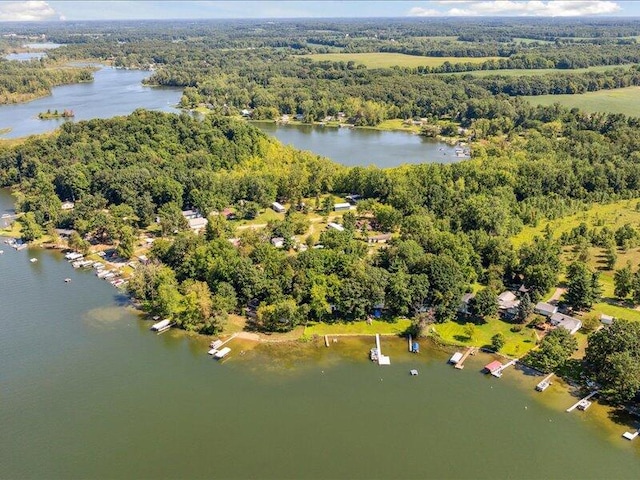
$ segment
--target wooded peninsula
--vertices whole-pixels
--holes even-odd
[[[68,246],[84,252],[105,244],[126,262],[141,257],[126,288],[148,313],[170,319],[184,329],[205,334],[221,332],[230,315],[246,315],[252,329],[283,333],[304,324],[358,323],[377,316],[390,323],[405,319],[410,333],[444,342],[484,346],[526,359],[528,364],[584,385],[597,385],[602,396],[616,406],[637,404],[640,387],[640,206],[640,118],[600,109],[588,112],[575,105],[541,105],[521,97],[609,91],[640,86],[640,23],[636,20],[463,20],[369,19],[365,20],[217,21],[181,23],[145,22],[132,30],[127,22],[76,26],[19,25],[16,35],[41,35],[63,46],[49,52],[47,61],[0,61],[0,95],[4,102],[24,100],[57,84],[89,80],[91,71],[83,68],[49,70],[48,64],[90,59],[120,67],[150,69],[149,85],[184,87],[180,115],[138,110],[126,117],[64,123],[53,135],[0,146],[0,186],[14,188],[22,240],[59,237],[59,230],[69,231]],[[395,168],[345,167],[318,155],[282,145],[246,120],[287,120],[377,127],[393,120],[418,127],[422,136],[455,138],[469,148],[472,158],[451,164],[403,165]],[[575,349],[586,344],[584,358],[575,358]],[[20,40],[3,38],[5,50]]]

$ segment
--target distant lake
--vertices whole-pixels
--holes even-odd
[[[382,168],[393,167],[403,164],[436,163],[451,163],[465,159],[456,157],[455,148],[445,143],[407,132],[397,131],[381,131],[368,129],[327,127],[307,125],[279,125],[263,122],[257,122],[253,124],[266,133],[275,137],[283,143],[302,150],[308,150],[348,166],[360,166],[375,165]]]
[[[5,59],[9,60],[26,61],[34,59],[38,59],[42,58],[46,56],[46,52],[23,52],[21,53],[14,53],[5,55]]]
[[[178,88],[150,87],[142,85],[141,81],[150,75],[150,71],[116,69],[111,67],[103,67],[94,73],[94,81],[85,83],[60,86],[52,88],[52,95],[25,103],[0,106],[0,130],[10,128],[11,130],[0,138],[14,138],[51,131],[58,127],[65,121],[89,120],[95,118],[109,118],[120,115],[127,115],[139,108],[172,112],[179,112],[176,108],[182,94],[182,89]],[[39,120],[37,114],[48,110],[61,112],[66,109],[74,110],[75,116],[73,120],[56,119],[50,120]]]

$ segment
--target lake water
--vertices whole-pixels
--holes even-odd
[[[176,331],[157,336],[148,330],[151,322],[140,319],[110,285],[89,272],[74,271],[59,253],[35,249],[16,251],[3,243],[0,265],[0,478],[211,478],[486,479],[637,479],[640,466],[640,441],[628,442],[619,437],[626,427],[609,422],[597,404],[586,412],[564,413],[564,409],[575,400],[555,383],[543,395],[532,392],[537,379],[509,369],[500,380],[479,373],[488,356],[471,357],[461,372],[446,365],[447,353],[423,347],[421,355],[408,354],[404,339],[383,339],[382,350],[391,356],[392,366],[379,367],[366,360],[372,339],[340,340],[327,349],[322,341],[284,346],[231,342],[232,354],[222,365],[206,355],[208,339],[191,337]],[[6,191],[0,191],[0,211],[10,211],[12,202]],[[410,367],[419,369],[418,377],[408,376]]]
[[[34,59],[38,59],[43,58],[47,54],[44,52],[24,52],[20,53],[14,53],[5,55],[6,60],[28,61]]]
[[[312,151],[348,166],[359,166],[375,165],[383,168],[397,166],[403,164],[430,163],[450,163],[462,160],[455,156],[454,147],[444,143],[406,132],[326,127],[307,125],[277,125],[273,123],[255,122],[254,124],[266,133],[275,137],[283,143],[292,145],[298,149]]]
[[[151,74],[147,71],[117,69],[109,67],[103,67],[94,73],[94,81],[85,83],[61,86],[52,88],[52,95],[25,103],[6,105],[0,105],[0,130],[10,128],[10,132],[0,135],[0,138],[15,138],[52,131],[67,119],[40,120],[37,115],[49,109],[61,111],[69,109],[75,113],[74,121],[98,118],[107,118],[128,114],[139,108],[172,112],[179,112],[175,107],[180,99],[183,90],[176,88],[168,88],[148,87],[141,84],[142,80]]]

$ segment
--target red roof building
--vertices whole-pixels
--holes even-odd
[[[493,373],[495,371],[499,370],[502,366],[501,362],[496,360],[484,366],[485,370],[489,373]]]

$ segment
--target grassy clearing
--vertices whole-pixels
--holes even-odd
[[[572,108],[576,107],[586,112],[598,112],[619,113],[631,116],[639,116],[640,112],[640,87],[635,86],[609,90],[603,90],[581,94],[575,94],[528,96],[522,97],[534,104],[543,105],[550,105],[558,103],[564,106]]]
[[[372,320],[370,325],[365,321],[346,323],[335,323],[331,324],[325,323],[310,323],[305,327],[304,336],[309,337],[316,335],[322,336],[325,335],[363,335],[388,334],[394,334],[399,335],[405,332],[409,328],[411,321],[407,319],[398,319],[394,322],[390,322],[377,320]]]
[[[623,65],[614,65],[598,66],[576,69],[511,69],[489,70],[484,70],[468,72],[457,72],[453,75],[472,75],[478,77],[497,76],[495,75],[508,76],[532,76],[550,74],[577,74],[589,72],[602,72],[612,70],[616,68],[627,68],[631,66],[631,64],[627,64]],[[529,98],[541,98],[536,96],[534,97],[526,97]]]
[[[500,57],[431,57],[407,55],[398,53],[392,53],[377,52],[373,53],[343,53],[317,54],[305,55],[315,61],[352,61],[370,68],[388,68],[393,66],[408,67],[428,66],[430,67],[439,66],[446,62],[453,64],[460,63],[481,63],[487,60],[496,59]]]
[[[512,238],[513,243],[517,248],[524,243],[530,242],[536,235],[541,236],[548,224],[553,232],[554,238],[558,238],[562,233],[567,232],[578,226],[583,222],[590,228],[598,225],[602,226],[606,224],[609,228],[616,229],[628,223],[640,228],[640,211],[636,210],[636,206],[640,203],[640,199],[631,199],[608,204],[595,204],[586,211],[555,220],[538,222],[540,223],[535,227],[529,226],[525,227],[519,234]]]
[[[442,340],[448,343],[464,346],[482,346],[491,344],[491,337],[498,333],[502,333],[506,340],[505,345],[501,350],[505,355],[519,357],[535,347],[537,338],[535,330],[525,327],[519,332],[512,332],[511,329],[514,325],[499,319],[488,319],[487,322],[481,325],[475,325],[474,334],[472,338],[467,337],[464,330],[464,324],[452,321],[441,324],[433,325],[432,328]]]

